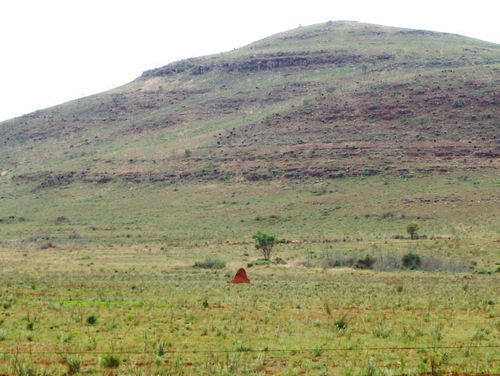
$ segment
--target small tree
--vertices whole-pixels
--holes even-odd
[[[251,237],[256,241],[255,247],[262,252],[263,255],[266,260],[269,260],[274,246],[279,243],[283,243],[285,241],[279,240],[276,236],[268,235],[264,233],[259,232]]]
[[[411,222],[407,224],[406,230],[412,240],[417,239],[418,237],[418,231],[420,228],[421,227],[419,222]]]

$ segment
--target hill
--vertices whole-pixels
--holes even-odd
[[[114,229],[128,227],[133,234],[157,239],[162,232],[178,242],[248,237],[264,224],[255,218],[265,218],[271,229],[301,238],[332,237],[348,233],[393,235],[407,218],[428,218],[434,232],[446,235],[479,222],[486,233],[493,233],[500,162],[500,46],[456,35],[339,21],[290,30],[230,52],[176,62],[150,71],[123,87],[0,123],[0,155],[3,220],[18,227],[2,228],[6,239],[18,238],[28,233],[88,233],[88,228],[101,229],[97,237],[114,237]],[[335,223],[333,234],[323,221],[333,213],[353,217],[344,223]],[[397,220],[381,228],[372,221],[384,215]],[[478,212],[471,216],[469,205],[480,200]],[[310,226],[302,224],[302,215],[314,217]],[[353,216],[361,216],[370,223],[358,223]],[[381,187],[365,189],[368,181]],[[405,179],[413,179],[411,187],[404,185]],[[355,214],[345,201],[351,199]],[[353,232],[353,222],[361,229]],[[388,187],[398,193],[387,194]],[[351,198],[347,192],[360,194]]]
[[[18,171],[32,169],[44,173],[57,164],[57,172],[71,171],[76,177],[84,175],[129,178],[129,174],[120,176],[119,167],[147,179],[178,179],[201,174],[206,178],[226,179],[238,175],[241,169],[248,179],[270,178],[269,166],[271,161],[283,177],[301,178],[309,175],[331,177],[340,174],[378,173],[389,170],[448,170],[457,165],[471,167],[488,167],[492,158],[498,161],[499,86],[498,67],[500,47],[459,36],[424,31],[395,29],[349,22],[335,22],[295,30],[274,36],[233,52],[183,61],[146,72],[135,82],[115,90],[31,114],[2,124],[1,133],[3,144],[1,162],[4,169]],[[314,152],[312,164],[297,163],[297,158],[310,157],[309,152]],[[38,157],[26,159],[27,150]],[[190,149],[189,158],[183,158],[186,149]],[[203,169],[206,164],[213,166],[207,172]],[[165,175],[165,169],[174,173]]]

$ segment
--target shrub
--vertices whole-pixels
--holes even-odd
[[[164,342],[165,341],[160,340],[156,345],[156,351],[157,355],[161,357],[161,356],[165,355],[166,351],[166,346]]]
[[[377,259],[375,264],[373,265],[372,269],[379,271],[384,271],[399,270],[401,267],[401,256],[393,253],[386,253],[384,254],[380,254]]]
[[[261,122],[261,123],[265,125],[270,125],[272,121],[273,120],[269,117],[264,118]]]
[[[341,259],[339,256],[334,258],[329,256],[331,255],[327,252],[325,255],[324,259],[322,261],[322,266],[325,268],[335,268],[339,267],[346,266],[345,260]],[[309,259],[308,262],[312,267],[312,260]]]
[[[262,266],[269,265],[271,263],[270,260],[266,259],[259,259],[255,261],[247,264],[248,267],[258,266]]]
[[[369,255],[367,255],[363,258],[361,258],[356,261],[355,268],[360,269],[372,269],[373,266],[376,260],[371,256]]]
[[[324,268],[351,267],[358,269],[372,269],[377,261],[373,256],[365,254],[364,256],[361,252],[350,252],[347,254],[338,254],[331,255],[330,252],[325,252],[324,257],[321,263]]]
[[[461,272],[469,270],[469,268],[458,260],[453,259],[449,258],[443,258],[435,255],[431,255],[422,260],[421,267],[425,270],[439,270],[453,272]]]
[[[347,329],[348,325],[349,325],[349,321],[345,315],[342,316],[342,317],[336,320],[334,324],[337,330],[343,330]]]
[[[41,250],[45,250],[53,248],[55,248],[55,246],[53,242],[49,241],[41,243],[40,243],[38,247]]]
[[[279,257],[276,257],[273,262],[274,264],[279,265],[286,265],[287,263],[286,261]]]
[[[109,353],[104,355],[100,358],[100,363],[101,367],[108,368],[118,368],[121,362],[119,357],[113,354]]]
[[[40,373],[37,367],[32,363],[24,360],[16,355],[13,360],[11,370],[14,375],[21,376],[36,376]]]
[[[377,338],[381,338],[386,339],[390,337],[393,333],[393,328],[389,326],[385,326],[378,324],[373,330],[373,335]]]
[[[89,315],[86,320],[86,323],[90,325],[93,325],[97,323],[97,316],[93,313]]]
[[[413,270],[418,268],[421,264],[421,259],[419,255],[415,254],[414,254],[410,252],[410,253],[405,254],[402,259],[403,266],[406,268],[412,269]]]
[[[224,260],[218,259],[207,259],[204,261],[196,261],[194,265],[195,268],[210,269],[222,269],[226,267],[226,263]]]
[[[62,358],[62,362],[67,366],[68,374],[69,375],[73,375],[79,372],[80,372],[82,364],[82,359],[78,356],[71,356],[63,355]]]

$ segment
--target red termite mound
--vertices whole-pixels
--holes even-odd
[[[247,277],[246,272],[244,268],[240,268],[237,272],[234,278],[229,282],[227,283],[250,283],[250,281]]]

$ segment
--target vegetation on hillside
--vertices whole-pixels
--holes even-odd
[[[410,175],[414,172],[446,173],[456,169],[498,169],[500,85],[499,74],[500,46],[449,34],[391,28],[347,22],[332,22],[282,33],[228,53],[181,61],[145,73],[132,83],[105,93],[34,113],[0,124],[1,141],[0,162],[9,179],[21,182],[38,181],[41,187],[64,186],[73,182],[104,183],[115,180],[127,182],[174,182],[199,179],[220,181],[244,178],[248,180],[331,178],[379,174]]]

